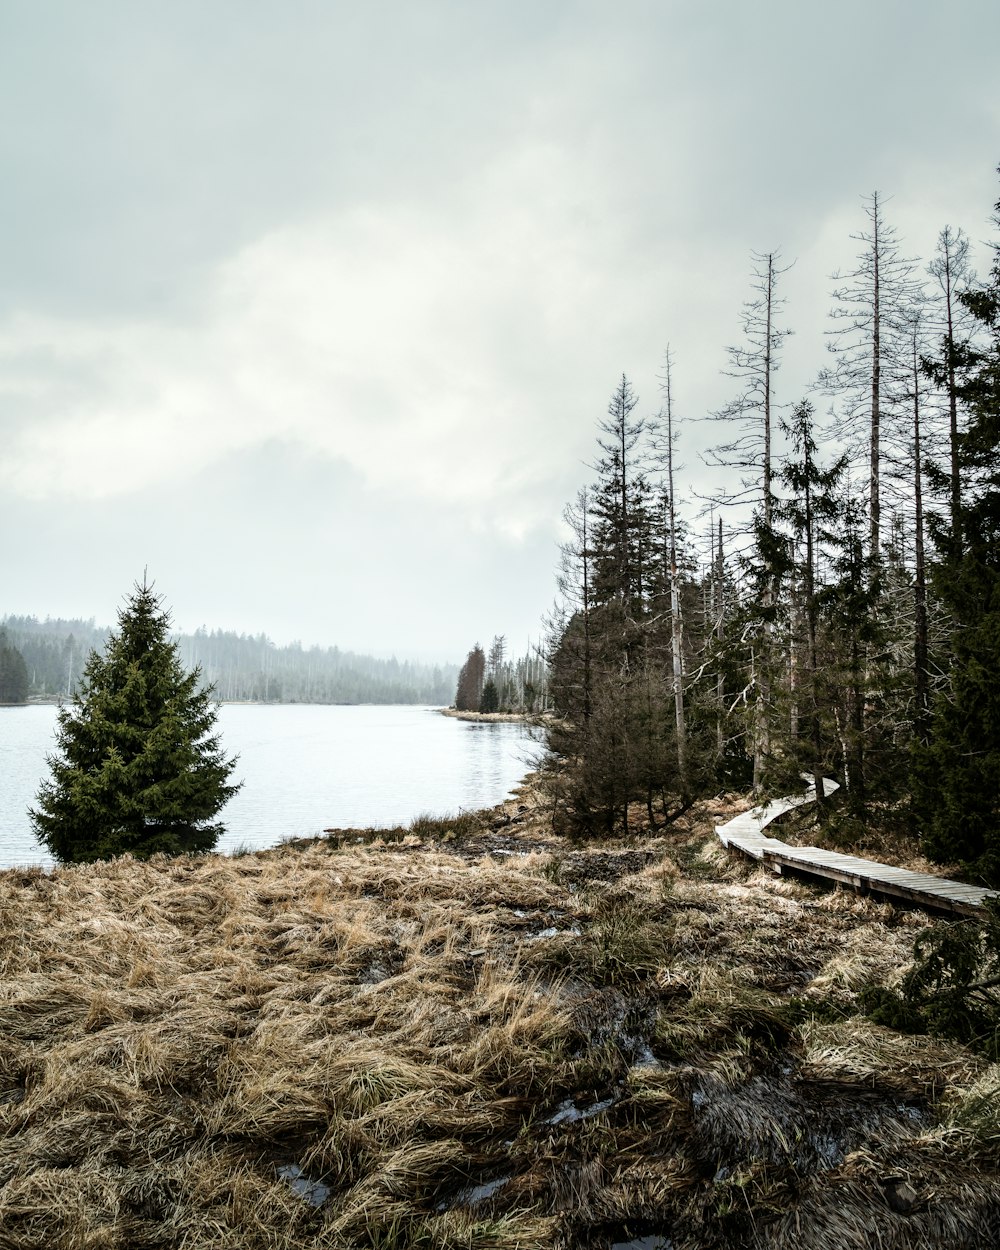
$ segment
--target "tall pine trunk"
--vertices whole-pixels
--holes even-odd
[[[666,403],[666,452],[669,560],[670,613],[671,625],[671,661],[677,760],[679,787],[682,800],[687,799],[689,789],[688,780],[686,726],[684,700],[683,665],[683,621],[681,611],[677,549],[677,525],[674,484],[673,445],[674,438],[671,381],[671,358],[668,350],[666,361],[665,387]]]

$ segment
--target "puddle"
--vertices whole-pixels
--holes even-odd
[[[277,1167],[277,1173],[280,1178],[288,1182],[294,1192],[315,1207],[322,1205],[330,1195],[330,1188],[325,1185],[306,1176],[298,1164],[288,1164]]]
[[[748,1157],[793,1166],[805,1175],[837,1168],[848,1154],[872,1136],[883,1142],[908,1140],[926,1118],[920,1108],[888,1101],[872,1088],[849,1082],[793,1080],[783,1076],[752,1076],[733,1087],[711,1074],[703,1074],[691,1094],[695,1148],[706,1158],[715,1160],[715,1181],[722,1181]]]
[[[456,1196],[455,1205],[475,1205],[485,1201],[500,1189],[508,1184],[511,1178],[507,1175],[464,1190]]]
[[[816,1132],[811,1135],[809,1140],[821,1165],[831,1169],[837,1167],[843,1161],[845,1154],[845,1144],[830,1132]]]
[[[574,927],[567,929],[559,929],[553,926],[551,926],[539,931],[528,935],[528,940],[547,939],[562,935],[577,937],[581,936],[581,929]]]
[[[647,1044],[640,1039],[625,1039],[632,1043],[632,1068],[661,1069],[662,1065]]]
[[[610,1108],[618,1100],[615,1096],[593,1104],[583,1109],[578,1108],[570,1098],[562,1102],[554,1113],[541,1123],[552,1125],[563,1123],[571,1123],[594,1116]]]
[[[475,1186],[466,1187],[450,1197],[439,1202],[436,1206],[437,1211],[442,1212],[459,1207],[476,1205],[485,1201],[495,1193],[510,1182],[511,1176],[503,1176]]]

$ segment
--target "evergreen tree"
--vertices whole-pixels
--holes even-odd
[[[104,655],[90,653],[73,704],[60,709],[56,753],[48,758],[53,777],[42,785],[31,819],[38,839],[61,861],[90,862],[126,853],[145,858],[159,851],[174,854],[209,851],[223,830],[213,819],[239,786],[228,782],[236,760],[226,760],[214,729],[217,713],[209,690],[199,690],[200,671],[185,671],[179,661],[177,644],[168,640],[169,616],[144,578],[118,614],[118,631],[110,636]]]
[[[469,653],[459,673],[455,699],[455,708],[460,711],[479,711],[480,707],[485,677],[486,657],[478,641]]]
[[[940,357],[923,361],[924,368],[944,392],[948,407],[947,470],[929,461],[928,470],[932,485],[947,488],[952,543],[960,543],[961,470],[959,452],[962,429],[960,422],[959,373],[975,322],[961,296],[970,292],[974,278],[969,255],[969,241],[961,229],[954,231],[947,225],[939,234],[936,255],[927,270],[938,282],[938,292],[932,306],[939,338]]]
[[[495,635],[491,644],[487,659],[486,675],[480,711],[497,712],[507,705],[509,694],[506,681],[506,641],[504,635]],[[486,706],[487,702],[496,706]],[[489,686],[493,689],[488,692]]]
[[[801,606],[805,679],[792,697],[796,704],[794,728],[782,752],[786,768],[790,762],[796,772],[805,767],[817,780],[817,810],[824,811],[823,777],[829,756],[828,699],[820,657],[820,626],[823,589],[819,576],[822,550],[834,540],[833,527],[840,511],[836,491],[847,464],[843,457],[827,470],[818,464],[812,405],[805,400],[795,407],[790,422],[782,422],[791,450],[781,469],[781,479],[791,495],[775,503],[775,513],[790,529],[787,572]]]
[[[864,449],[869,481],[868,497],[869,551],[874,566],[878,563],[881,547],[882,465],[886,438],[899,400],[893,393],[892,380],[898,373],[898,360],[905,357],[907,314],[917,294],[913,280],[914,260],[902,256],[894,227],[885,219],[882,199],[876,191],[864,208],[870,226],[852,237],[862,244],[854,271],[834,274],[834,280],[842,284],[835,288],[829,346],[834,363],[820,373],[820,388],[841,400],[838,422],[839,433],[847,434],[855,452]]]
[[[1000,247],[998,243],[988,285],[959,297],[981,326],[982,346],[965,348],[960,359],[958,398],[969,414],[969,424],[959,443],[958,456],[962,482],[956,525],[936,535],[943,557],[934,568],[934,584],[955,622],[949,689],[935,700],[929,745],[917,751],[914,774],[916,808],[928,852],[939,860],[961,859],[988,885],[1000,884],[1000,688],[996,676],[1000,666]],[[1000,201],[996,207],[996,224],[1000,228]]]
[[[739,394],[710,418],[725,424],[728,441],[711,449],[706,457],[707,463],[737,470],[740,475],[738,486],[726,488],[725,501],[738,503],[759,501],[764,525],[771,527],[774,492],[773,438],[779,406],[774,399],[774,384],[784,340],[792,334],[792,330],[778,326],[785,300],[777,294],[778,281],[792,266],[780,266],[780,251],[767,253],[751,252],[753,296],[743,304],[741,315],[743,339],[740,344],[727,347],[728,366],[723,372],[739,384]]]
[[[672,821],[713,783],[711,764],[715,758],[714,725],[703,716],[689,728],[685,709],[687,653],[696,643],[682,630],[687,597],[698,590],[685,576],[689,563],[683,548],[683,530],[672,508],[672,414],[669,390],[658,440],[669,485],[657,501],[641,466],[648,457],[641,438],[647,423],[633,418],[635,399],[624,375],[609,404],[609,418],[599,423],[599,479],[592,491],[583,491],[566,515],[574,536],[564,548],[559,583],[562,607],[553,620],[550,653],[552,703],[558,719],[550,728],[549,741],[555,765],[549,781],[555,828],[579,837],[630,831],[630,805],[643,803],[649,829]]]
[[[9,644],[6,632],[0,628],[0,704],[17,704],[26,702],[29,688],[29,679],[24,657],[17,648]]]
[[[753,505],[751,532],[754,540],[744,558],[752,579],[754,600],[746,614],[750,663],[748,686],[754,697],[747,725],[748,743],[753,755],[753,788],[760,794],[766,760],[770,753],[776,700],[773,684],[778,666],[775,629],[778,572],[769,559],[767,537],[773,532],[775,496],[775,444],[782,405],[777,402],[775,386],[783,344],[793,331],[780,325],[785,301],[778,293],[779,280],[791,266],[780,266],[780,252],[763,253],[752,252],[752,295],[742,309],[743,342],[725,349],[730,362],[724,372],[739,384],[739,393],[710,419],[724,423],[727,441],[709,451],[706,462],[734,470],[740,475],[730,474],[716,504]]]
[[[555,705],[561,712],[585,726],[589,720],[592,708],[596,642],[592,628],[593,602],[593,566],[591,496],[587,487],[579,490],[575,501],[564,509],[564,517],[573,537],[561,546],[557,587],[561,602],[548,622],[550,636],[547,659],[552,669],[552,693]]]
[[[718,782],[729,788],[744,789],[753,786],[757,752],[753,734],[756,726],[757,700],[747,706],[753,691],[755,669],[754,638],[760,624],[760,596],[741,599],[736,575],[726,551],[722,517],[709,527],[710,562],[702,581],[700,672],[704,677],[697,692],[703,717],[712,724],[715,742],[714,759]],[[781,562],[785,561],[784,540],[772,530],[767,531],[780,551]],[[775,564],[770,560],[768,570]]]
[[[869,791],[875,790],[885,797],[902,777],[892,735],[875,722],[876,711],[882,708],[885,680],[878,665],[867,660],[882,649],[884,630],[879,612],[882,595],[881,582],[873,576],[864,537],[864,509],[860,500],[847,493],[833,517],[837,524],[832,538],[827,581],[817,596],[827,639],[823,663],[838,747],[836,752],[848,810],[855,819],[866,820]],[[876,771],[879,781],[871,784]]]
[[[638,400],[625,374],[609,400],[607,415],[599,424],[598,446],[603,454],[595,466],[599,477],[592,504],[595,521],[593,532],[595,558],[594,573],[594,592],[598,603],[619,598],[627,613],[642,596],[647,512],[649,489],[643,474],[638,446],[646,423],[633,415]]]
[[[677,435],[673,401],[673,358],[668,344],[664,360],[664,371],[660,378],[665,401],[653,423],[654,441],[664,476],[664,488],[662,492],[661,543],[661,580],[669,606],[671,687],[673,701],[678,773],[682,791],[686,791],[686,738],[684,650],[684,617],[681,600],[681,581],[678,554],[682,528],[678,515],[675,485],[675,447]]]

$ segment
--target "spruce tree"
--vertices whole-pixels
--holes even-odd
[[[600,477],[593,495],[595,565],[594,589],[597,602],[620,601],[627,613],[642,596],[644,543],[646,513],[643,506],[648,502],[648,487],[642,471],[642,459],[638,446],[645,427],[644,420],[633,416],[638,400],[625,374],[608,402],[607,416],[599,422],[598,446],[602,454],[595,467]]]
[[[1000,665],[1000,248],[997,244],[989,282],[977,290],[962,293],[959,298],[979,324],[979,346],[966,346],[959,356],[957,395],[969,414],[969,424],[957,447],[961,490],[956,524],[934,534],[941,556],[933,571],[935,587],[954,621],[949,689],[935,700],[929,744],[916,752],[913,797],[928,854],[943,860],[960,859],[983,884],[1000,885],[1000,686],[996,680]],[[994,220],[1000,228],[1000,200]]]
[[[17,648],[9,644],[6,632],[0,628],[0,704],[20,704],[26,702],[29,689],[29,678],[23,655]]]
[[[42,784],[31,819],[38,839],[62,862],[90,862],[128,853],[143,859],[157,852],[176,854],[210,851],[223,829],[214,819],[239,786],[228,782],[236,761],[225,759],[215,727],[217,713],[210,690],[200,689],[200,669],[185,672],[179,660],[177,644],[168,639],[169,615],[144,578],[118,614],[118,630],[111,635],[103,655],[92,651],[72,703],[60,709],[56,753],[49,757],[52,779]]]
[[[868,548],[873,567],[877,567],[882,545],[881,509],[884,486],[882,475],[887,429],[898,416],[898,395],[893,394],[892,379],[897,376],[899,359],[905,360],[907,314],[919,293],[913,278],[915,261],[902,255],[894,227],[884,218],[884,200],[875,191],[864,208],[870,226],[852,237],[862,244],[854,271],[834,274],[834,280],[841,284],[835,290],[829,346],[834,362],[820,373],[819,387],[841,401],[838,416],[838,433],[847,436],[854,452],[864,448],[869,480],[868,520],[869,528]]]
[[[459,673],[455,701],[455,708],[460,711],[479,711],[485,677],[486,657],[478,641],[469,653]]]
[[[817,812],[824,811],[824,794],[820,778],[826,773],[829,754],[828,699],[823,667],[820,663],[820,628],[824,589],[820,577],[821,557],[834,540],[840,509],[837,492],[847,464],[844,456],[828,469],[819,466],[814,430],[814,411],[809,401],[801,401],[794,410],[790,421],[781,423],[791,449],[779,473],[790,497],[775,502],[775,514],[790,529],[786,571],[793,585],[792,594],[799,600],[804,634],[800,648],[804,655],[805,679],[792,698],[796,701],[795,729],[781,751],[786,769],[790,763],[796,772],[805,767],[817,780]]]

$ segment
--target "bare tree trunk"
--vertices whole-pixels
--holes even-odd
[[[794,586],[790,591],[789,620],[789,732],[792,741],[797,741],[799,734],[799,659],[797,637],[797,617]]]
[[[625,605],[629,605],[631,598],[631,571],[629,565],[629,544],[631,528],[628,501],[627,478],[628,450],[627,424],[623,417],[619,426],[619,452],[621,460],[620,493],[621,527],[619,554],[619,582]],[[626,382],[623,375],[619,400],[623,413],[627,413],[627,399]]]
[[[763,600],[766,616],[763,628],[763,652],[756,679],[755,722],[753,766],[753,793],[760,792],[765,759],[770,755],[770,707],[772,699],[770,679],[774,629],[769,613],[775,601],[776,591],[772,578],[769,574],[764,589]],[[763,400],[763,463],[762,467],[763,523],[766,531],[770,534],[773,516],[772,431],[771,397],[773,334],[773,311],[776,276],[773,253],[768,253],[766,276],[764,284],[765,316],[765,331],[762,379],[764,391]]]
[[[872,348],[870,454],[869,506],[870,510],[870,551],[873,562],[878,560],[880,539],[880,408],[881,361],[880,254],[879,235],[880,219],[877,191],[873,196],[873,245],[872,249],[873,261]]]
[[[920,389],[920,366],[918,348],[918,330],[915,324],[912,346],[913,421],[914,525],[915,559],[914,582],[914,652],[915,738],[920,742],[925,742],[927,738],[930,704],[928,666],[928,624],[922,484],[922,443]],[[957,527],[959,513],[953,486],[953,534]]]
[[[584,487],[580,493],[581,518],[582,604],[584,635],[584,670],[583,715],[585,728],[589,723],[592,711],[592,649],[590,607],[590,589],[588,505],[587,491]]]
[[[865,712],[863,658],[856,630],[852,630],[851,645],[851,709],[855,748],[854,755],[856,767],[850,780],[845,778],[845,786],[850,792],[851,805],[856,814],[863,816],[867,802],[865,734]]]
[[[671,357],[668,349],[666,357],[665,390],[666,395],[668,515],[669,570],[671,625],[672,685],[673,692],[678,773],[682,798],[688,793],[687,775],[687,753],[683,677],[683,623],[680,603],[673,459],[673,427]]]
[[[824,805],[820,711],[818,652],[817,643],[818,609],[815,591],[814,553],[814,528],[811,486],[807,467],[804,490],[806,554],[805,573],[805,584],[808,636],[808,657],[812,703],[812,729],[813,769],[818,817],[822,816]]]
[[[936,256],[929,267],[929,272],[939,281],[944,317],[944,368],[938,372],[938,381],[944,383],[948,401],[950,470],[949,475],[949,501],[951,538],[954,554],[960,551],[962,539],[961,505],[962,487],[959,461],[959,434],[956,366],[957,362],[956,327],[957,312],[955,298],[960,283],[968,284],[972,276],[969,266],[969,242],[960,229],[956,234],[947,225],[939,234]]]
[[[716,555],[716,571],[717,602],[715,606],[715,632],[720,656],[724,636],[725,598],[725,570],[723,540],[723,525],[721,514],[718,520],[718,541]],[[725,699],[724,678],[720,664],[716,679],[716,693],[718,713],[717,722],[717,747],[720,759],[725,747],[725,726],[724,721]]]
[[[961,513],[961,477],[959,459],[959,446],[957,391],[955,360],[954,325],[951,282],[949,273],[949,283],[946,294],[947,338],[947,363],[949,414],[950,471],[950,503],[952,538],[956,551],[960,548],[962,538]]]

